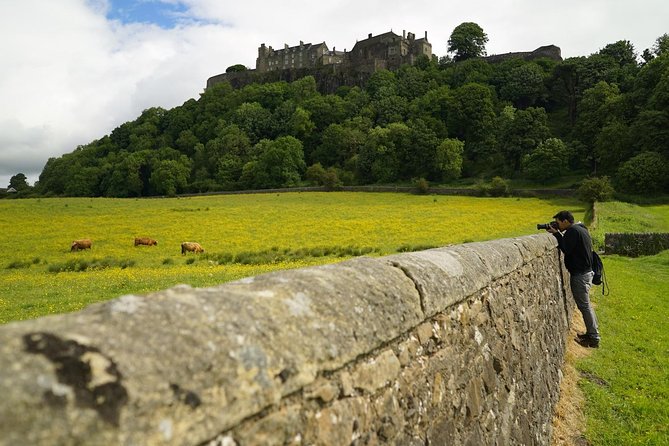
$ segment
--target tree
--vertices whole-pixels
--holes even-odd
[[[493,68],[487,61],[480,59],[470,59],[453,65],[449,67],[445,70],[445,75],[447,76],[449,85],[453,88],[459,87],[468,83],[472,83],[487,84],[493,74]]]
[[[437,155],[437,148],[440,144],[440,140],[432,129],[421,119],[416,119],[408,122],[410,132],[408,136],[408,142],[398,147],[398,151],[402,168],[400,171],[400,179],[407,179],[421,177],[425,177],[431,180],[440,177],[441,173],[437,167],[436,159]]]
[[[254,147],[255,159],[243,166],[242,180],[247,186],[255,188],[270,188],[289,187],[298,185],[301,178],[301,174],[305,169],[304,155],[302,143],[291,135],[271,140],[263,139]]]
[[[306,100],[319,94],[317,89],[317,85],[314,76],[305,76],[290,83],[288,87],[288,96],[293,99],[295,103],[299,104]]]
[[[310,119],[315,125],[317,130],[322,131],[328,126],[333,123],[340,123],[346,119],[346,111],[344,99],[334,94],[330,94],[325,96],[320,95],[316,95],[306,100],[302,103],[301,107],[310,113]]]
[[[376,116],[376,124],[383,126],[395,122],[404,122],[408,111],[408,102],[406,98],[398,95],[390,95],[382,97],[377,100],[372,101],[371,105],[375,112]]]
[[[245,102],[235,110],[232,121],[242,129],[252,142],[256,142],[267,137],[272,123],[272,115],[271,111],[263,107],[260,103],[254,102]]]
[[[614,43],[606,45],[604,48],[599,51],[599,54],[612,57],[621,67],[627,65],[632,65],[636,66],[637,62],[637,56],[633,44],[629,41],[625,40],[621,40]]]
[[[326,171],[320,163],[315,163],[307,168],[305,175],[305,177],[312,185],[316,186],[323,185],[325,181]]]
[[[532,152],[524,157],[523,164],[525,176],[530,179],[543,182],[559,177],[566,171],[569,154],[566,145],[560,139],[554,138],[550,138],[543,142]]]
[[[447,138],[442,141],[437,148],[436,161],[436,166],[438,171],[441,175],[441,180],[447,182],[459,178],[461,174],[462,168],[464,147],[464,143],[457,139],[451,139]]]
[[[665,111],[647,110],[643,110],[638,116],[632,126],[632,135],[635,146],[638,152],[649,151],[657,151],[669,157],[669,112]]]
[[[436,85],[432,85],[426,72],[417,68],[418,67],[403,64],[397,72],[397,90],[400,95],[410,100],[412,100],[423,95],[432,87],[436,87]]]
[[[465,158],[472,161],[485,161],[494,149],[494,134],[495,116],[491,89],[484,85],[471,83],[454,90],[452,108],[448,114],[448,124],[449,134],[465,142]]]
[[[350,124],[332,124],[325,129],[322,134],[322,142],[312,154],[313,162],[318,162],[326,166],[335,166],[344,167],[346,162],[359,152],[366,139],[366,132],[355,127]]]
[[[379,182],[386,183],[396,181],[400,177],[401,163],[401,151],[411,143],[409,127],[403,123],[393,123],[385,127],[377,127],[371,130],[357,158],[357,169],[356,173],[360,182],[364,183],[373,182]]]
[[[18,173],[11,177],[9,181],[9,187],[14,188],[17,192],[28,189],[30,187],[27,181],[27,177],[22,173]]]
[[[397,79],[395,73],[388,70],[380,70],[373,73],[367,83],[366,91],[372,99],[378,99],[385,96],[396,95],[398,90],[397,87]]]
[[[185,154],[189,156],[193,155],[195,151],[195,146],[200,142],[191,130],[185,130],[180,133],[178,137],[175,141],[175,147],[180,151]]]
[[[472,22],[464,22],[456,27],[453,31],[448,41],[448,52],[455,53],[454,58],[455,62],[486,55],[485,45],[488,41],[488,37],[481,27],[477,24]]]
[[[247,67],[242,64],[236,64],[231,66],[230,66],[226,69],[226,73],[238,72],[242,72],[247,70]]]
[[[559,102],[564,103],[567,107],[569,119],[569,123],[573,126],[576,120],[576,114],[577,102],[581,92],[580,87],[580,68],[583,58],[568,58],[563,61],[554,68],[551,79],[552,89],[552,97]]]
[[[577,196],[583,201],[590,203],[609,201],[613,195],[614,191],[608,176],[604,176],[602,177],[594,177],[585,179],[582,183],[577,192]]]
[[[523,108],[533,105],[545,95],[544,74],[542,69],[536,63],[527,63],[511,69],[505,83],[500,89],[500,95],[502,99],[507,99],[513,102],[516,107]]]
[[[188,178],[190,174],[190,160],[182,154],[178,160],[163,160],[158,162],[156,167],[152,171],[150,179],[150,183],[155,193],[170,196],[174,196],[186,186]]]
[[[575,128],[575,136],[590,149],[594,149],[597,138],[603,127],[608,123],[620,115],[621,96],[619,89],[616,84],[611,84],[601,81],[591,88],[585,91],[582,99],[579,105],[579,118]]]
[[[618,170],[615,180],[620,189],[627,192],[642,194],[646,194],[664,191],[666,192],[669,185],[669,180],[666,174],[669,169],[669,163],[665,157],[658,153],[654,152],[644,152],[634,157],[622,164]]]
[[[614,173],[620,164],[631,157],[633,153],[633,148],[630,129],[625,123],[617,119],[603,126],[595,141],[594,154],[598,173]]]
[[[311,119],[311,113],[299,106],[297,106],[287,122],[287,133],[301,140],[308,139],[315,127],[315,125]]]
[[[497,118],[497,128],[498,132],[497,139],[498,150],[504,157],[507,166],[514,171],[519,171],[521,166],[521,161],[524,156],[532,152],[542,142],[550,137],[550,131],[547,124],[547,115],[544,109],[531,107],[524,110],[517,110],[511,106],[506,106]]]
[[[660,56],[660,55],[669,53],[669,34],[666,33],[661,36],[657,38],[653,47],[653,52],[655,56]]]

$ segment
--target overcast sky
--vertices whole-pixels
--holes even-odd
[[[0,0],[0,187],[6,187],[12,174],[25,173],[32,185],[50,157],[56,157],[110,133],[118,125],[136,118],[146,108],[158,106],[168,109],[200,96],[210,76],[224,72],[228,66],[240,63],[254,69],[258,46],[262,43],[278,48],[300,44],[326,42],[329,48],[351,49],[356,41],[392,30],[400,35],[404,29],[422,38],[426,30],[435,55],[447,55],[447,41],[453,29],[462,22],[477,22],[488,35],[487,54],[532,50],[549,43],[561,47],[563,57],[588,56],[610,43],[629,39],[639,53],[652,46],[656,38],[669,31],[669,0],[576,0],[550,1],[524,0],[467,1],[345,0],[326,2],[299,0],[135,0]]]

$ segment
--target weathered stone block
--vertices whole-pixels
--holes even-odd
[[[369,393],[373,393],[397,377],[400,371],[401,366],[399,361],[392,350],[386,350],[377,357],[362,363],[357,366],[352,373],[353,383],[354,387]]]

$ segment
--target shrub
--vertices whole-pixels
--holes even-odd
[[[509,181],[497,176],[495,177],[493,177],[490,183],[489,192],[491,196],[495,197],[508,196],[510,192]]]
[[[325,173],[322,180],[322,184],[324,185],[327,190],[333,190],[342,185],[342,183],[339,178],[338,172],[334,167],[330,167]]]
[[[28,268],[30,267],[32,263],[27,261],[13,261],[5,268],[8,269],[19,269]]]
[[[461,177],[463,162],[464,142],[457,139],[446,139],[437,147],[436,166],[441,173],[443,181],[450,181]]]
[[[479,180],[474,186],[474,188],[476,191],[476,195],[484,197],[485,196],[489,196],[490,194],[491,185],[483,181]]]
[[[429,191],[429,183],[426,179],[421,177],[422,178],[415,179],[414,178],[413,183],[416,193],[419,194],[424,195],[428,193]]]
[[[577,195],[580,200],[590,203],[594,203],[595,201],[602,202],[610,200],[613,196],[614,190],[607,175],[602,177],[594,177],[585,179],[577,191]]]
[[[325,181],[326,171],[319,162],[308,167],[305,174],[306,179],[314,186],[319,186],[324,184]]]
[[[616,181],[618,187],[624,191],[638,194],[658,192],[666,190],[669,183],[667,172],[669,168],[669,164],[664,156],[659,153],[653,152],[645,152],[631,158],[620,166],[617,172]]]
[[[506,180],[498,176],[492,178],[490,182],[478,181],[474,186],[477,196],[491,196],[495,197],[508,196],[510,193],[510,188],[508,180]]]
[[[89,270],[98,270],[116,267],[123,269],[135,266],[136,262],[133,260],[123,259],[119,260],[110,257],[106,257],[102,259],[95,258],[90,260],[82,259],[73,259],[61,264],[53,264],[49,266],[48,271],[55,273],[68,271],[75,272],[83,272]]]

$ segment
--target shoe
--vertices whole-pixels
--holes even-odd
[[[599,338],[595,338],[586,334],[584,335],[577,335],[577,338],[575,338],[576,343],[577,343],[582,346],[588,348],[598,348],[599,346],[599,342],[600,342]]]
[[[587,333],[579,333],[576,335],[578,339],[583,339],[590,338],[593,336]],[[593,338],[600,340],[598,335]]]

